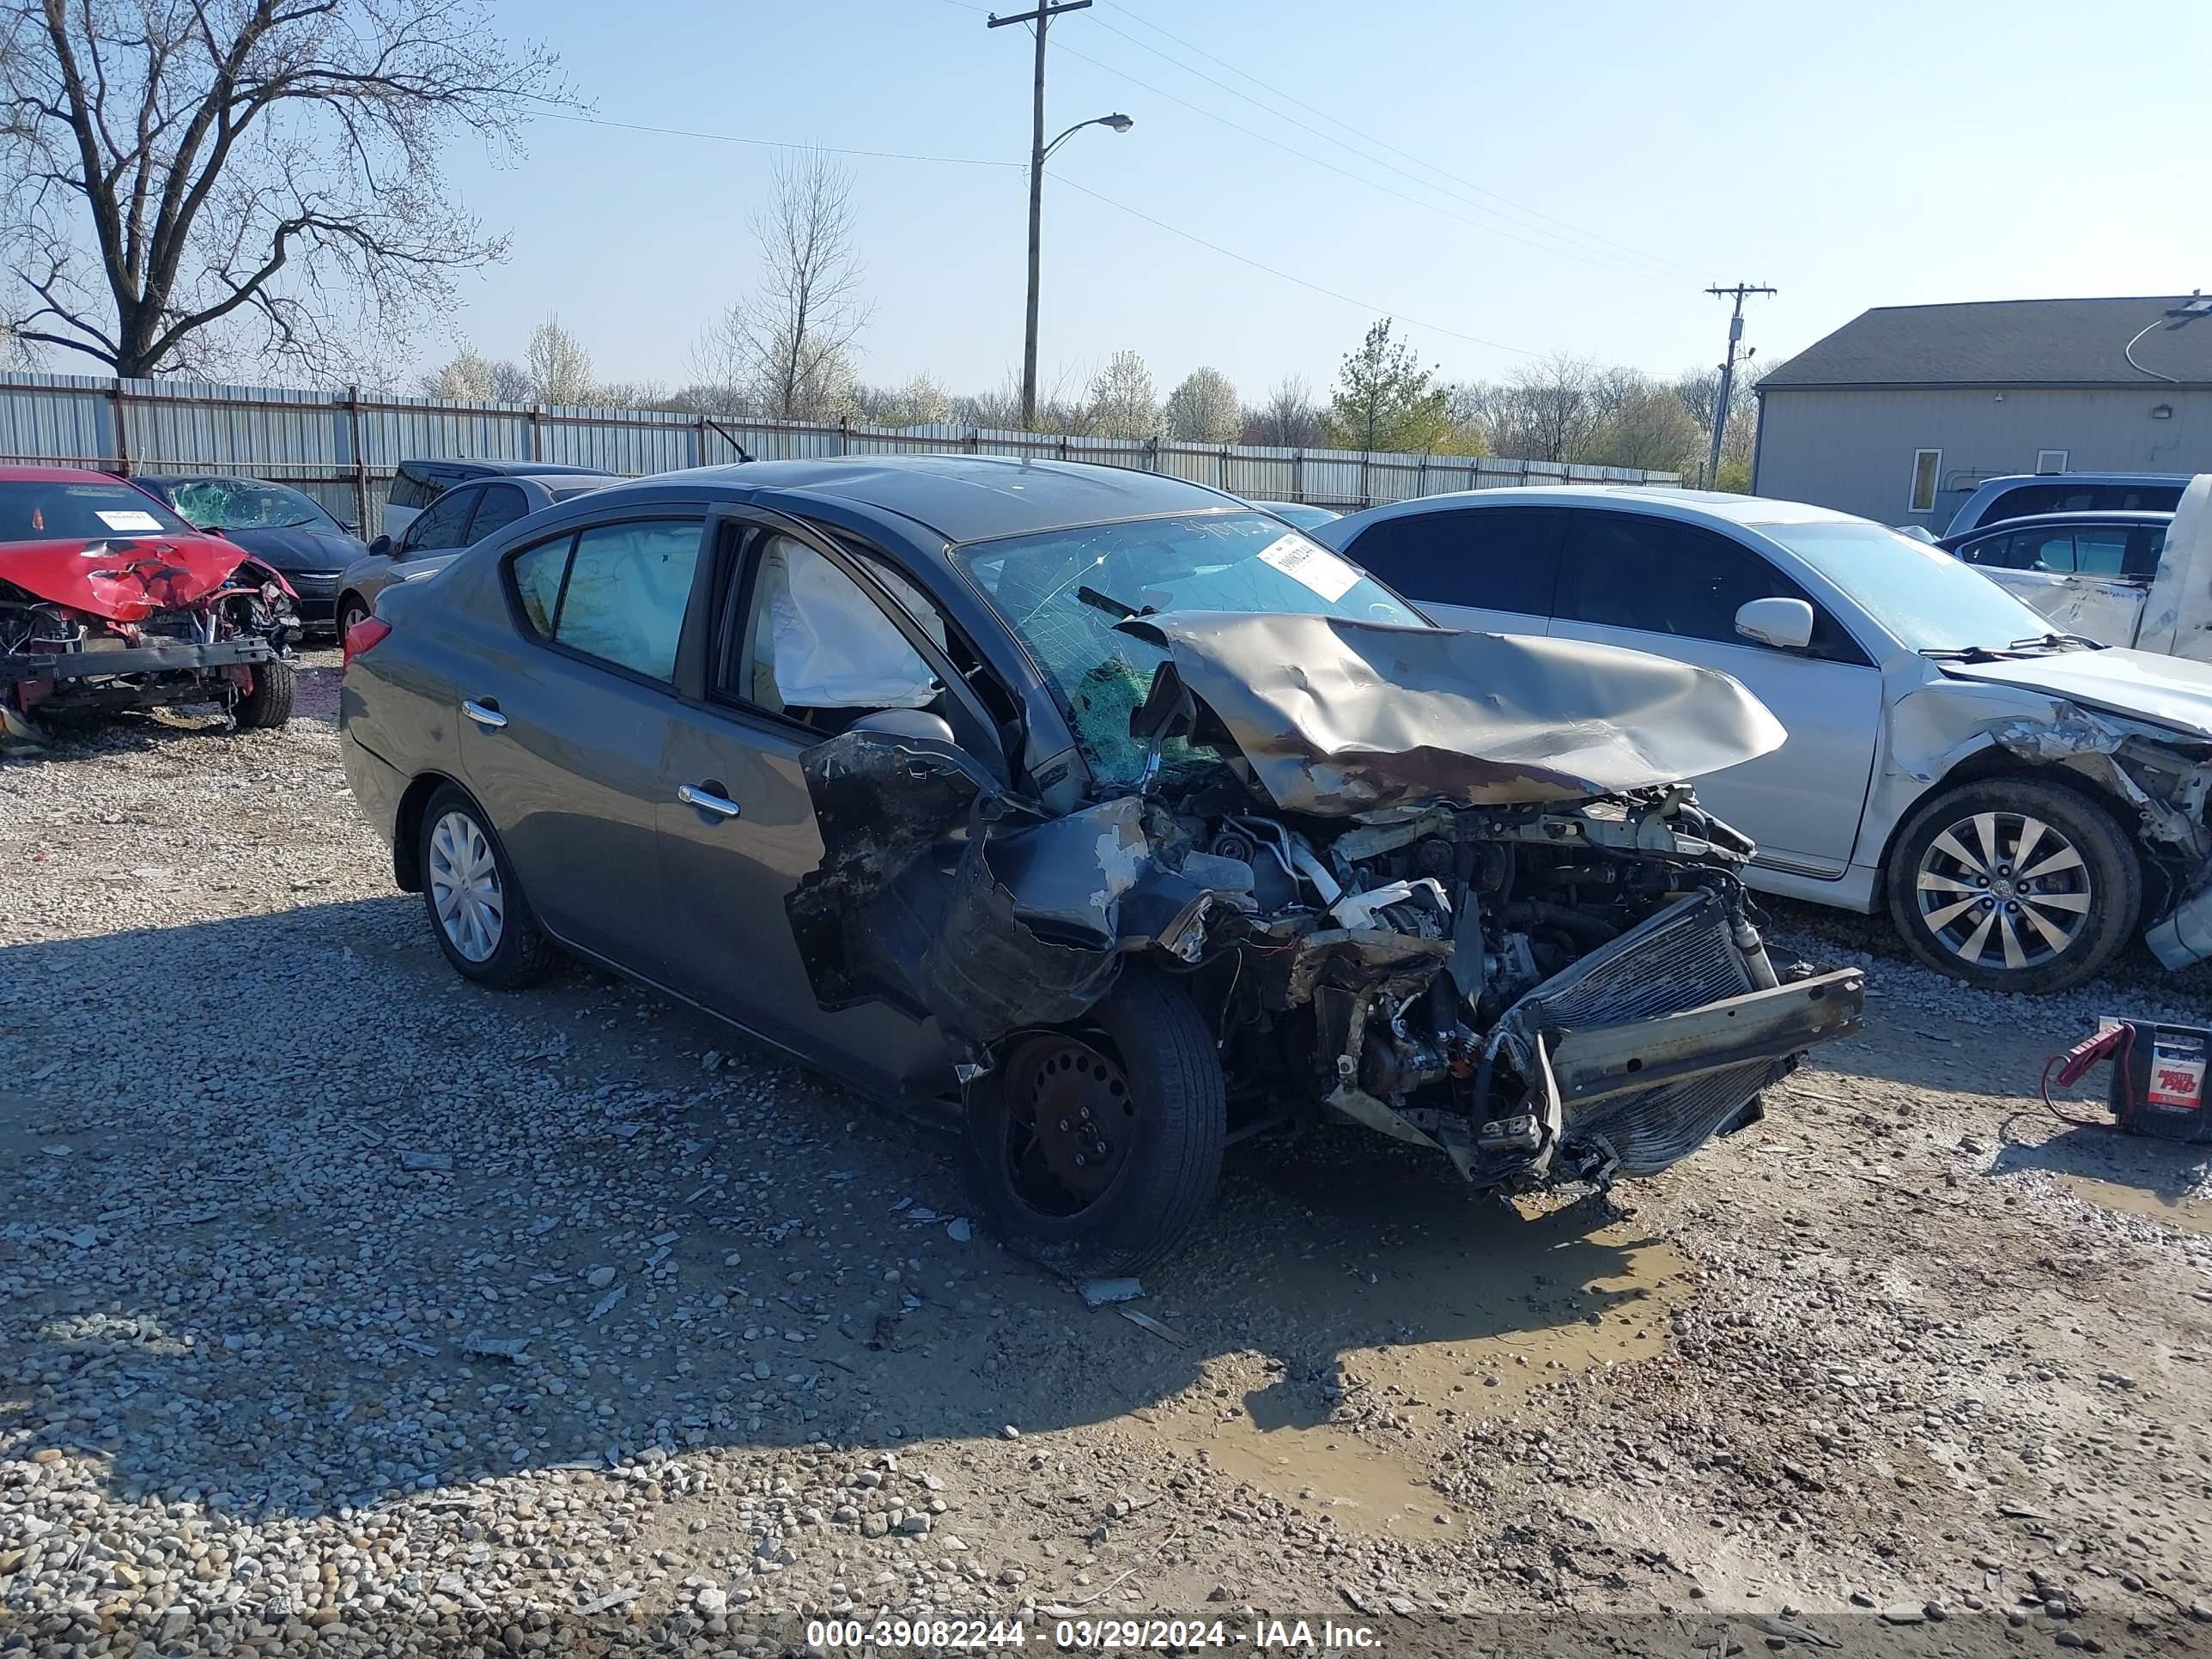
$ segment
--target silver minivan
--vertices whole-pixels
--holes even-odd
[[[2091,976],[2139,933],[2169,968],[2212,956],[2212,838],[2203,807],[2212,786],[2212,665],[2075,639],[1949,553],[1869,521],[1810,505],[1714,493],[1606,486],[1492,489],[1389,504],[1311,532],[1445,623],[1626,646],[1728,672],[1767,704],[1790,732],[1779,750],[1698,780],[1699,799],[1758,842],[1750,884],[1794,898],[1890,916],[1916,955],[1942,970],[1990,988],[2047,992]]]

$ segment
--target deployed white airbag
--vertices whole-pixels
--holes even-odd
[[[920,708],[936,702],[942,690],[926,663],[890,621],[856,585],[813,550],[787,538],[777,537],[764,550],[760,578],[771,632],[775,690],[782,705],[802,708]],[[933,614],[926,605],[915,605],[909,613],[926,619]],[[878,572],[896,592],[902,585],[888,572]]]

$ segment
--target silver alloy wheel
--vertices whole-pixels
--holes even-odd
[[[2086,928],[2094,896],[2087,864],[2072,842],[2049,821],[2023,813],[1982,812],[1960,819],[1936,836],[1923,855],[1914,878],[1918,915],[1941,945],[1972,966],[2015,971],[2047,963],[2072,948]]]
[[[496,951],[503,932],[503,899],[495,854],[482,828],[467,814],[455,810],[442,816],[432,831],[428,878],[436,915],[449,942],[467,961],[485,962]]]

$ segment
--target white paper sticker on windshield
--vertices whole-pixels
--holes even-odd
[[[1361,573],[1354,567],[1319,545],[1296,535],[1284,535],[1258,554],[1259,558],[1333,604],[1340,599],[1361,579]]]
[[[96,515],[109,529],[118,532],[157,532],[162,528],[159,521],[152,514],[142,510],[126,509],[123,510],[96,510]]]

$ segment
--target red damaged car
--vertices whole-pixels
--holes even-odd
[[[67,468],[0,467],[0,722],[11,737],[35,739],[38,716],[70,711],[216,702],[232,713],[241,728],[282,726],[290,717],[295,683],[289,647],[301,629],[284,579],[226,539],[197,531],[162,502],[129,482],[96,472]]]

